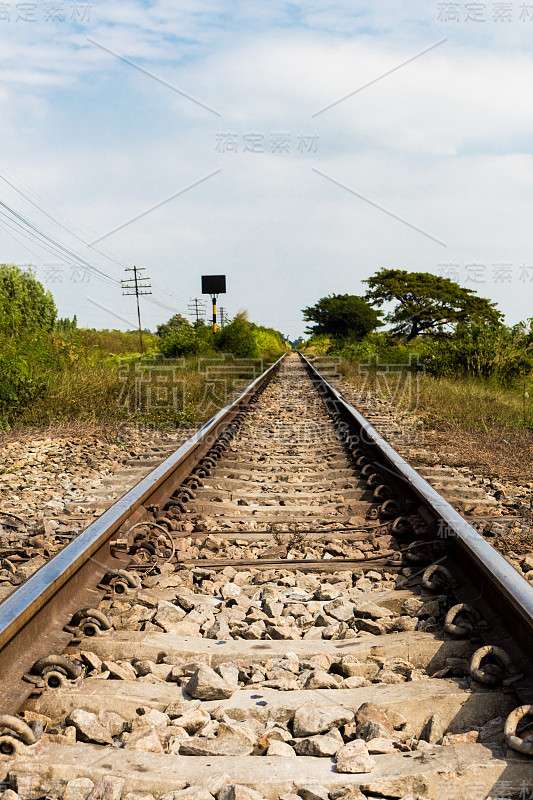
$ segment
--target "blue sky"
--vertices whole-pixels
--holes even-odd
[[[77,314],[80,324],[95,327],[134,327],[136,312],[131,298],[123,298],[118,282],[132,264],[146,267],[155,293],[142,303],[143,323],[152,329],[175,311],[185,313],[189,299],[199,295],[201,274],[226,272],[229,292],[221,301],[230,316],[245,307],[254,321],[274,326],[293,337],[304,331],[301,309],[331,292],[364,293],[362,280],[383,266],[428,271],[449,277],[498,302],[510,324],[532,315],[533,255],[529,233],[533,194],[533,103],[533,2],[359,2],[224,2],[48,2],[4,3],[0,9],[2,149],[0,159],[0,200],[26,220],[14,227],[12,212],[0,206],[0,260],[33,265],[40,279],[52,290],[62,316]],[[96,269],[85,274],[61,251],[50,252],[29,236],[26,221]]]

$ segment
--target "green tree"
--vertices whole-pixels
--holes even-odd
[[[157,336],[164,337],[173,333],[184,327],[190,327],[190,322],[182,315],[177,313],[165,323],[157,326]]]
[[[55,330],[64,333],[73,331],[77,330],[77,315],[74,315],[71,321],[68,317],[57,319],[55,323]]]
[[[226,325],[217,333],[215,341],[216,350],[229,352],[238,357],[245,358],[254,358],[259,356],[259,350],[256,337],[254,334],[255,325],[249,322],[246,311],[240,311],[230,323]]]
[[[344,294],[332,294],[319,300],[314,306],[303,309],[304,320],[314,323],[305,330],[308,333],[329,335],[337,339],[356,341],[361,339],[377,327],[383,324],[380,320],[381,312],[376,310],[363,298],[354,295]]]
[[[189,325],[179,327],[162,337],[159,346],[159,350],[164,356],[169,358],[198,355],[208,348],[196,331]]]
[[[448,279],[428,273],[383,268],[365,281],[370,287],[365,296],[367,300],[379,306],[387,302],[397,303],[395,307],[386,315],[385,320],[393,324],[392,334],[406,336],[408,341],[420,335],[450,336],[460,323],[499,325],[503,316],[494,303],[487,299],[479,297],[474,290],[467,289]]]
[[[52,331],[57,314],[57,310],[51,293],[44,288],[31,270],[25,271],[12,264],[0,264],[0,332],[6,335],[18,337],[26,333],[37,331]]]
[[[52,331],[56,320],[57,310],[51,293],[45,290],[32,271],[24,271],[12,264],[0,264],[0,428],[9,423],[9,419],[20,410],[43,395],[46,390],[48,378],[45,372],[55,364],[55,353],[50,343],[53,338]]]

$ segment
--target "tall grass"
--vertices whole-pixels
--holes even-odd
[[[533,430],[533,407],[527,383],[513,387],[504,387],[495,382],[478,378],[461,377],[457,378],[437,377],[421,373],[405,372],[397,382],[392,378],[388,381],[382,379],[379,370],[374,373],[365,365],[361,365],[344,359],[341,363],[341,373],[350,386],[361,392],[369,391],[391,402],[399,411],[416,414],[428,428],[439,430],[463,430],[471,432],[489,432],[495,430]],[[401,380],[409,390],[402,389]]]
[[[203,360],[196,357],[166,360],[132,354],[121,357],[96,358],[80,358],[73,364],[50,375],[47,390],[17,415],[16,424],[24,426],[46,426],[63,424],[70,421],[111,425],[127,421],[133,424],[165,429],[200,425],[240,393],[253,377],[246,369],[239,370],[238,361],[230,361],[228,370],[217,376],[216,364],[225,365],[218,353],[209,359],[211,371],[207,371]],[[259,359],[256,366],[260,368]]]
[[[490,384],[479,379],[470,378],[454,379],[419,376],[418,412],[428,426],[437,429],[461,429],[474,432],[478,431],[489,432],[495,429],[533,429],[533,410],[530,398],[516,388],[508,388]]]
[[[106,357],[111,354],[140,353],[140,341],[138,331],[101,330],[87,329],[78,329],[68,334],[72,341],[93,351],[99,351]],[[155,349],[159,340],[155,334],[143,332],[143,348],[145,352]]]
[[[44,395],[27,406],[20,414],[17,421],[19,425],[33,426],[52,425],[68,420],[76,420],[84,422],[110,423],[124,419],[125,415],[118,403],[120,391],[116,364],[109,362],[81,362],[74,368],[62,370],[51,376],[48,388]]]

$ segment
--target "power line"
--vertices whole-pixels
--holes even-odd
[[[0,205],[9,213],[0,212],[4,220],[0,224],[9,235],[30,253],[38,258],[37,254],[22,244],[14,234],[16,232],[25,239],[38,245],[42,250],[62,259],[73,268],[82,268],[91,272],[96,278],[112,285],[120,286],[120,281],[109,275],[79,255],[52,236],[44,232],[29,220],[6,203],[0,201]],[[4,176],[0,175],[1,179],[10,187],[28,202],[64,231],[88,247],[88,242],[56,218]],[[176,308],[154,297],[148,301],[153,304],[172,313],[176,313]],[[109,260],[123,267],[121,262],[94,247],[93,249]],[[166,287],[158,290],[166,296],[175,297]],[[175,298],[185,304],[185,298]],[[75,223],[69,223],[74,227],[79,228]],[[48,205],[46,200],[41,201]],[[29,192],[35,194],[30,188]],[[23,183],[28,183],[23,179]]]
[[[152,297],[153,298],[148,298],[148,302],[149,302],[173,313],[173,314],[178,313],[176,307],[171,306],[164,303],[157,299]]]
[[[96,273],[119,285],[119,281],[108,275],[54,239],[41,231],[24,217],[0,200],[0,205],[4,208],[24,225],[58,249]],[[10,220],[17,224],[14,220]]]
[[[81,235],[84,231],[74,221],[69,219],[61,205],[55,202],[51,202],[50,199],[42,195],[31,183],[24,174],[16,166],[12,164],[5,158],[0,158],[0,164],[5,171],[11,171],[14,175],[17,181],[23,184],[30,195],[38,199],[42,204],[68,223],[72,227],[77,229]],[[15,191],[19,191],[15,186]]]
[[[17,219],[13,219],[0,210],[0,216],[5,219],[0,221],[0,226],[23,247],[34,256],[38,258],[37,254],[22,243],[13,232],[19,229],[18,234],[29,241],[37,244],[40,248],[56,257],[60,257],[74,268],[79,268],[80,263],[84,269],[91,269],[95,274],[96,278],[111,285],[120,285],[118,281],[107,275],[73,253],[71,258],[68,254],[70,251],[59,243],[40,231],[15,211],[11,209]],[[149,302],[176,314],[176,308],[164,303],[156,298],[149,298]],[[29,223],[25,228],[25,222]]]
[[[89,246],[88,242],[58,220],[46,211],[18,188],[4,176],[0,174],[0,178],[32,205],[62,229],[66,232],[85,245]],[[97,248],[92,248],[105,258],[120,266],[125,266],[118,261]]]
[[[11,238],[20,246],[38,260],[41,258],[38,253],[31,249],[20,240],[16,234],[8,230],[13,227],[6,224],[6,223],[0,220],[0,226],[7,234]]]
[[[14,172],[16,176],[27,188],[27,194],[23,191],[12,181],[0,174],[0,178],[17,193],[44,215],[63,230],[88,247],[87,234],[73,221],[68,219],[61,210],[32,187],[30,182],[12,165],[4,159],[0,159],[0,164]],[[122,262],[95,247],[91,248],[105,258],[121,267],[126,267]],[[158,289],[167,297],[170,296],[183,303],[187,302],[185,298],[175,296],[169,291],[167,286]],[[161,307],[175,312],[175,309],[161,303]],[[53,210],[56,216],[46,211],[43,205]],[[40,200],[40,204],[35,201],[28,195],[32,195]],[[68,224],[68,226],[60,221],[57,216],[62,217]],[[77,229],[82,235],[77,234],[72,228]],[[118,281],[108,276],[108,278],[118,284]],[[93,271],[98,268],[91,266]]]
[[[47,252],[56,257],[60,257],[74,268],[80,269],[80,260],[76,257],[72,258],[66,255],[54,246],[42,241],[33,233],[30,230],[26,230],[23,225],[7,216],[7,215],[0,211],[0,216],[4,217],[9,222],[0,222],[0,225],[14,230],[12,223],[17,226],[19,235],[31,241],[33,240],[40,247]],[[114,285],[118,285],[119,282],[101,272],[101,274],[95,273],[97,279],[102,280],[106,283]],[[83,263],[82,264],[84,270],[90,269],[90,265]]]

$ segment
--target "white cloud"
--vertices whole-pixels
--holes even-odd
[[[488,26],[475,40],[464,25],[455,34],[435,24],[436,9],[413,1],[408,14],[397,4],[357,4],[342,2],[327,7],[311,0],[289,17],[285,3],[238,3],[230,7],[206,0],[188,0],[176,10],[171,2],[157,2],[148,9],[134,2],[98,6],[87,34],[221,112],[221,119],[86,41],[85,33],[58,25],[54,37],[44,25],[11,37],[3,52],[5,77],[0,95],[4,145],[0,169],[18,185],[22,173],[45,199],[55,197],[91,240],[220,167],[223,172],[97,244],[123,263],[148,265],[161,300],[169,289],[181,311],[188,296],[198,295],[201,272],[227,271],[229,292],[223,303],[231,312],[249,306],[252,318],[274,324],[294,336],[304,328],[299,309],[332,291],[364,292],[360,281],[384,265],[437,272],[440,263],[457,263],[465,277],[467,262],[484,262],[488,278],[478,292],[498,300],[513,322],[530,314],[526,293],[518,278],[520,263],[531,262],[528,226],[531,206],[533,112],[528,100],[533,58],[523,47],[524,28],[498,31]],[[120,278],[122,269],[77,242],[0,183],[5,200],[110,274]],[[67,279],[55,288],[63,315],[77,313],[86,325],[105,316],[85,299],[90,290]],[[449,41],[314,119],[312,114],[419,53],[447,34]],[[312,172],[313,166],[449,245],[446,249],[361,199]],[[491,265],[504,260],[516,268],[511,286],[494,282]],[[281,130],[292,134],[290,154],[270,153],[270,135]],[[28,260],[28,254],[0,230],[3,259]],[[222,132],[236,133],[240,153],[216,153],[216,135]],[[263,135],[264,153],[243,153],[243,135],[252,131]],[[319,134],[317,153],[300,153],[295,149],[299,133]],[[170,313],[147,304],[145,316],[152,327]],[[103,287],[110,303],[118,302],[115,289]],[[0,23],[0,44],[6,34]]]

